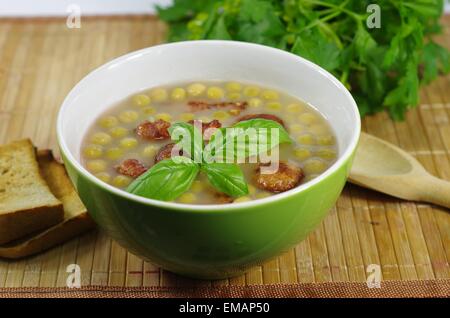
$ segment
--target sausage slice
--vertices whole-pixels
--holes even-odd
[[[210,122],[206,122],[208,123],[202,122],[202,133],[204,140],[209,140],[212,135],[215,131],[215,129],[223,127],[219,120],[213,120]],[[193,125],[195,124],[195,120],[191,120],[187,123],[189,123]],[[206,132],[206,135],[205,132],[207,129],[211,129]]]
[[[239,122],[252,119],[258,118],[276,121],[284,127],[285,127],[285,125],[282,119],[277,116],[270,114],[266,114],[262,113],[260,114],[251,114],[245,115],[239,118],[236,122],[236,123]]]
[[[147,169],[139,160],[135,159],[127,159],[117,166],[115,168],[117,172],[123,175],[129,176],[133,178],[136,178],[142,174],[147,171]]]
[[[218,204],[224,204],[231,203],[235,200],[233,198],[224,193],[219,192],[215,192],[217,193],[214,193],[214,196],[217,201]]]
[[[155,158],[155,164],[163,160],[171,158],[172,151],[175,145],[177,144],[173,143],[169,143],[161,148],[160,149],[156,155]],[[183,152],[180,148],[179,153],[180,156],[184,155],[183,154]]]
[[[254,178],[257,187],[264,190],[275,193],[283,192],[291,189],[299,185],[304,176],[302,169],[298,167],[288,163],[284,162],[280,162],[279,166],[277,171],[271,174],[261,174],[261,163],[256,170],[256,174]]]
[[[145,139],[150,140],[159,140],[168,139],[170,136],[168,129],[171,124],[165,120],[159,119],[153,122],[145,121],[138,126],[135,131],[137,135]]]

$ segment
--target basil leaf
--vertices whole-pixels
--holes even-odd
[[[172,124],[169,128],[169,132],[173,140],[177,140],[183,152],[189,155],[195,162],[200,163],[202,159],[203,142],[202,133],[194,125],[183,122],[179,122]]]
[[[273,128],[278,128],[279,130],[279,139],[278,144],[285,143],[292,143],[292,141],[288,133],[283,126],[279,123],[275,121],[266,119],[258,118],[254,118],[256,119],[251,119],[239,122],[232,126],[232,127],[237,128],[245,128],[243,129],[252,128],[259,129],[261,128],[265,128],[269,130]]]
[[[207,162],[214,161],[214,157],[220,155],[228,161],[226,149],[234,149],[233,160],[244,159],[248,157],[255,156],[263,152],[271,149],[282,143],[291,143],[292,141],[288,133],[281,124],[272,120],[256,118],[243,121],[237,123],[230,128],[219,128],[212,136],[209,143],[205,148],[204,157]],[[272,129],[278,129],[278,137],[272,141]]]
[[[195,163],[190,159],[185,157],[178,156],[161,161],[153,166],[146,172],[135,180],[128,186],[127,191],[134,194],[148,198],[166,201],[170,201],[176,198],[190,188],[199,171],[199,165]]]
[[[232,197],[237,197],[242,196],[248,194],[248,187],[241,169],[237,164],[221,163],[211,163],[202,165],[201,170],[206,173],[209,181],[217,190],[226,194]]]

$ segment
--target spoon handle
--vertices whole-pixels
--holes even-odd
[[[423,191],[421,194],[423,202],[424,201],[449,208],[450,208],[450,182],[438,178],[430,175],[425,178],[423,185]]]

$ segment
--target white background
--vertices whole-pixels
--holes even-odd
[[[0,16],[66,16],[67,9],[71,4],[75,4],[80,7],[82,15],[118,15],[141,14],[150,14],[154,13],[154,4],[167,5],[172,2],[169,0],[0,0]]]
[[[169,4],[172,0],[0,0],[0,16],[66,16],[67,7],[71,4],[77,4],[81,9],[81,14],[86,15],[116,15],[139,14],[150,14],[154,13],[154,4],[158,4],[165,5]],[[450,13],[450,1],[446,0],[446,11]],[[374,0],[374,3],[378,2]]]

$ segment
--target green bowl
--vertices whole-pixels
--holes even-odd
[[[122,56],[96,69],[77,84],[66,98],[60,110],[57,122],[57,132],[60,149],[70,177],[93,219],[116,241],[131,252],[172,272],[196,278],[216,279],[239,275],[249,267],[275,256],[299,243],[322,221],[339,196],[348,176],[360,133],[360,119],[357,107],[351,95],[339,81],[318,66],[302,58],[280,50],[259,45],[229,41],[189,41],[151,47]],[[190,80],[208,80],[212,79],[233,80],[256,82],[285,91],[310,103],[325,116],[336,134],[340,157],[328,170],[316,178],[292,190],[266,198],[254,201],[224,205],[190,205],[159,201],[136,196],[113,187],[97,179],[80,164],[80,150],[83,136],[98,116],[112,105],[130,94],[149,87]]]

